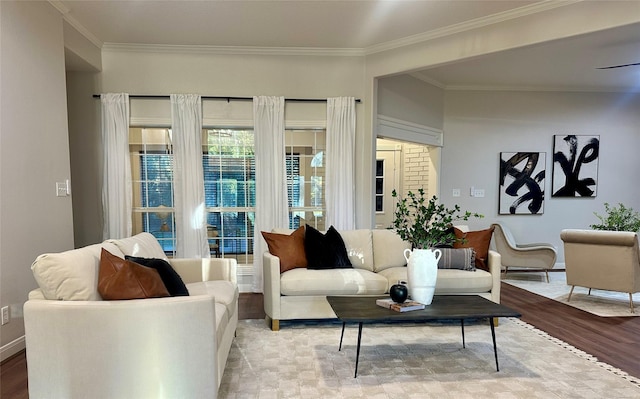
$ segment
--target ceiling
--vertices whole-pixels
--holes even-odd
[[[393,0],[381,1],[366,0],[282,1],[260,0],[165,1],[139,0],[103,1],[50,1],[62,11],[67,21],[96,44],[140,44],[239,47],[255,48],[324,49],[362,54],[374,52],[379,48],[389,48],[408,39],[452,27],[497,17],[522,10],[548,6],[550,2],[518,0],[424,1]],[[640,23],[604,31],[507,51],[415,72],[414,76],[446,89],[503,89],[640,91],[640,66],[603,70],[595,69],[604,66],[640,62]],[[68,59],[69,64],[78,60]]]

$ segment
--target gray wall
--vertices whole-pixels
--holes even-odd
[[[56,182],[70,179],[69,146],[67,130],[64,52],[62,16],[47,2],[1,2],[0,4],[1,60],[0,88],[2,101],[0,105],[0,184],[0,306],[10,306],[13,319],[0,330],[3,359],[24,348],[23,334],[22,305],[27,299],[28,292],[37,286],[29,266],[40,253],[73,249],[72,202],[70,197],[56,197]]]
[[[444,119],[444,146],[442,150],[441,187],[441,198],[446,204],[458,203],[465,209],[482,213],[486,218],[469,223],[472,227],[482,228],[497,220],[504,222],[520,242],[551,242],[559,248],[559,264],[564,262],[560,232],[563,228],[586,228],[597,221],[593,211],[603,214],[605,201],[614,204],[621,202],[640,211],[640,190],[638,174],[640,170],[640,158],[637,153],[640,148],[640,94],[597,93],[535,92],[447,91],[445,95]],[[526,151],[546,152],[546,169],[544,213],[540,215],[498,215],[498,181],[499,153],[506,152]],[[597,198],[551,198],[553,137],[557,134],[600,135],[600,151]],[[485,189],[485,198],[469,197],[470,186]],[[463,196],[453,199],[451,191],[460,187]]]
[[[378,114],[442,130],[443,124],[443,106],[444,90],[408,75],[398,75],[378,79],[378,87],[377,110]]]
[[[74,228],[74,241],[75,247],[80,247],[101,242],[103,221],[101,199],[102,191],[102,161],[100,100],[92,98],[93,93],[99,93],[98,74],[90,72],[67,72],[67,79],[70,161],[74,200],[73,212]]]

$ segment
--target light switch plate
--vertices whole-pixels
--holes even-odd
[[[64,182],[56,182],[56,196],[61,197],[63,197],[67,195],[67,190],[66,183]]]

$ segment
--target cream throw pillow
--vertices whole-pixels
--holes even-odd
[[[101,244],[96,244],[81,248],[59,253],[52,253],[40,255],[33,263],[31,267],[34,277],[46,299],[53,300],[101,300],[97,287],[101,251],[103,247],[114,255],[124,258],[124,254],[112,243],[105,242]]]

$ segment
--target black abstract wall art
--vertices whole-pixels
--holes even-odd
[[[542,152],[500,152],[499,200],[499,214],[542,214],[544,209],[544,191],[546,167],[546,153]]]
[[[579,135],[554,135],[554,142],[552,192],[552,197],[595,197],[597,192],[597,179],[599,155],[599,136]]]

